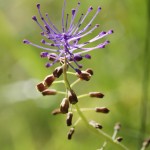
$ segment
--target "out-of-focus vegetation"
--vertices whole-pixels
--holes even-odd
[[[40,1],[18,0],[0,0],[0,68],[1,72],[0,79],[0,150],[57,150],[61,149],[66,150],[74,150],[78,149],[83,150],[94,150],[102,145],[103,141],[95,135],[87,130],[83,123],[79,123],[75,133],[71,141],[67,141],[67,133],[69,129],[65,123],[65,116],[52,116],[50,111],[59,106],[62,96],[43,97],[35,90],[35,85],[47,75],[51,73],[54,68],[48,69],[44,68],[45,60],[39,57],[40,50],[23,44],[22,41],[25,37],[38,44],[41,39],[39,27],[31,19],[32,15],[38,15],[36,4],[41,3],[43,13],[48,12],[53,21],[58,26],[60,26],[61,12],[63,0],[38,0]],[[146,1],[136,0],[106,0],[81,0],[80,12],[86,12],[87,8],[91,5],[96,9],[99,4],[103,9],[94,22],[100,24],[102,30],[114,29],[115,33],[107,38],[112,43],[103,50],[97,50],[92,53],[92,60],[87,60],[83,61],[84,68],[89,67],[94,69],[94,76],[90,82],[85,82],[75,89],[84,92],[82,87],[87,87],[85,92],[92,91],[102,91],[106,97],[102,100],[83,99],[79,105],[85,107],[106,106],[111,110],[109,115],[96,114],[93,112],[86,114],[86,118],[98,120],[104,127],[104,131],[111,135],[113,132],[113,127],[116,122],[121,122],[122,128],[119,134],[124,138],[123,143],[131,149],[136,150],[138,149],[140,138],[145,138],[150,136],[150,120],[148,119],[150,114],[150,102],[147,103],[147,117],[145,116],[143,120],[146,120],[145,134],[143,136],[140,132],[142,107],[143,103],[141,103],[145,86],[144,86],[143,81],[150,85],[148,80],[144,81],[145,63],[145,45],[147,30],[147,5]],[[67,11],[76,6],[77,0],[67,1]],[[107,149],[116,149],[114,145],[108,145]],[[57,85],[55,88],[59,88]]]

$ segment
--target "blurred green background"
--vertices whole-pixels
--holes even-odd
[[[89,131],[87,129],[81,121],[76,128],[76,131],[71,141],[67,141],[67,133],[69,130],[65,123],[65,116],[61,115],[55,116],[51,116],[51,111],[59,106],[62,96],[42,97],[35,89],[36,84],[53,71],[54,67],[51,70],[44,67],[46,60],[39,58],[41,50],[21,43],[25,38],[38,44],[41,39],[39,27],[30,19],[34,15],[39,16],[35,5],[41,2],[42,12],[44,13],[48,12],[50,17],[57,26],[60,26],[61,11],[63,0],[36,0],[32,1],[26,0],[0,0],[0,67],[1,71],[0,78],[0,150],[71,150],[94,150],[100,147],[104,141]],[[91,99],[84,99],[78,104],[82,107],[86,107],[107,106],[111,111],[108,115],[97,114],[93,112],[84,113],[89,120],[93,119],[101,123],[104,127],[104,131],[111,135],[113,134],[113,127],[116,122],[121,122],[122,128],[119,134],[124,138],[123,143],[130,149],[135,150],[139,149],[139,140],[150,136],[150,122],[149,118],[150,112],[150,105],[147,94],[150,81],[148,79],[148,67],[149,55],[148,47],[145,51],[146,46],[147,26],[148,15],[147,14],[147,5],[146,1],[136,0],[106,0],[81,0],[81,5],[78,16],[81,12],[85,13],[90,4],[96,9],[100,5],[102,10],[93,23],[99,23],[101,26],[100,30],[106,30],[113,29],[115,33],[107,37],[112,43],[104,49],[91,52],[92,60],[84,60],[83,63],[85,69],[89,67],[94,69],[94,75],[90,82],[84,82],[74,88],[77,93],[85,93],[89,91],[102,91],[105,95],[103,100]],[[67,12],[70,12],[71,8],[76,6],[77,0],[67,1]],[[114,145],[108,144],[107,149],[118,150]],[[54,89],[63,89],[57,85]],[[96,33],[87,38],[92,38]],[[89,20],[93,16],[89,14]]]

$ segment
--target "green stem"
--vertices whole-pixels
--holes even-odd
[[[89,130],[90,130],[99,136],[101,137],[99,138],[102,138],[106,141],[108,141],[113,144],[114,144],[119,148],[124,149],[122,150],[127,150],[129,149],[122,144],[116,141],[112,140],[112,138],[104,132],[102,130],[96,129],[89,125],[88,121],[87,120],[80,110],[78,105],[76,103],[75,106],[79,115]]]
[[[63,67],[63,70],[64,82],[67,90],[71,90],[71,88],[69,82],[67,78],[67,68],[66,57],[65,60]]]
[[[85,97],[89,97],[89,94],[84,94],[79,96],[78,95],[78,99],[84,98]]]
[[[150,0],[147,0],[147,19],[146,36],[145,43],[144,58],[143,69],[143,73],[142,90],[141,105],[140,116],[141,114],[140,125],[139,144],[139,147],[141,147],[146,131],[146,122],[148,118],[147,117],[148,109],[147,105],[148,107],[149,94],[148,96],[149,92],[148,93],[149,85],[149,78],[150,66],[149,68],[150,60],[150,35],[149,37],[150,33],[150,27],[149,29],[150,25]]]
[[[59,94],[66,95],[66,92],[58,91],[56,92]]]
[[[80,81],[80,79],[77,79],[77,80],[73,82],[70,86],[71,87],[72,87]]]
[[[64,82],[64,80],[59,80],[61,81],[54,81],[53,84],[65,83]]]
[[[106,148],[107,142],[105,141],[102,146],[99,150],[104,150],[105,146]]]

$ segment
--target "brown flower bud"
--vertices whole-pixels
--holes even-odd
[[[89,68],[85,70],[87,72],[91,75],[95,74],[94,73],[92,69],[90,68]]]
[[[49,95],[56,95],[57,94],[56,90],[52,89],[48,89],[42,92],[43,97],[44,96]]]
[[[38,91],[42,92],[47,89],[45,85],[41,82],[42,83],[37,84],[36,88],[37,88]]]
[[[95,110],[96,112],[105,113],[109,113],[109,109],[105,107],[96,107]]]
[[[72,121],[73,113],[71,112],[70,111],[67,115],[67,117],[66,122],[67,126],[71,126],[72,125]]]
[[[63,71],[63,68],[62,67],[59,67],[55,68],[55,69],[53,73],[54,77],[58,78],[62,75]]]
[[[48,87],[50,87],[53,82],[54,82],[55,78],[53,75],[49,75],[45,77],[44,81],[44,85]]]
[[[119,131],[121,127],[121,124],[120,123],[116,123],[114,127],[114,131],[115,130]]]
[[[59,108],[52,111],[53,116],[54,115],[61,114],[61,112]]]
[[[68,113],[69,106],[69,102],[67,98],[64,98],[61,103],[60,106],[60,111],[64,114]]]
[[[104,96],[105,95],[99,92],[91,92],[89,93],[90,97],[103,98]]]
[[[73,129],[75,128],[71,128],[68,133],[68,139],[69,141],[72,137],[72,135],[73,135],[75,130]]]
[[[77,97],[74,91],[73,90],[69,90],[71,91],[68,91],[68,95],[69,101],[71,104],[76,104],[78,101]]]
[[[95,128],[100,129],[102,129],[102,125],[101,125],[98,123],[92,120],[88,123]]]
[[[79,75],[78,73],[76,74],[77,76],[78,77],[82,80],[89,81],[91,77],[91,74],[85,71],[82,71]]]
[[[124,139],[122,137],[118,137],[115,139],[119,142],[120,142]]]
[[[48,59],[51,61],[55,61],[58,56],[54,53],[50,53],[48,56]]]

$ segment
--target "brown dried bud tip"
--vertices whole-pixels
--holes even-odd
[[[58,78],[62,75],[63,71],[63,68],[62,67],[59,67],[55,68],[55,69],[53,73],[54,77]]]
[[[115,130],[119,131],[121,127],[121,124],[120,123],[116,123],[114,127],[114,131]]]
[[[61,114],[61,112],[59,108],[52,111],[53,116],[54,115]]]
[[[66,122],[67,126],[71,126],[72,125],[72,121],[73,113],[71,112],[70,111],[67,115],[67,117]]]
[[[82,80],[89,81],[91,77],[91,74],[85,71],[82,71],[79,75],[78,73],[76,74],[77,76],[78,77]]]
[[[51,61],[55,61],[58,56],[54,53],[52,53],[48,55],[48,59]]]
[[[74,132],[75,131],[74,128],[71,128],[69,132],[68,133],[68,139],[70,140],[71,139]]]
[[[89,68],[85,70],[87,72],[91,75],[95,74],[94,73],[92,69],[90,68]]]
[[[89,122],[89,124],[95,128],[100,129],[102,129],[102,125],[101,125],[98,123],[92,120],[92,121]]]
[[[120,142],[124,139],[122,137],[118,137],[115,139],[119,142]]]
[[[43,97],[44,96],[49,95],[56,95],[57,94],[56,90],[52,89],[48,89],[42,92]]]
[[[68,113],[69,106],[69,102],[67,98],[64,98],[61,103],[60,106],[60,111],[64,114]]]
[[[43,83],[42,82],[38,84],[37,85],[36,87],[38,91],[42,92],[47,89]]]
[[[96,112],[105,113],[109,113],[109,109],[105,107],[96,107],[95,110]]]
[[[53,82],[54,82],[55,78],[53,75],[49,75],[45,77],[44,81],[44,85],[48,87],[50,87]]]
[[[69,102],[72,104],[76,104],[78,101],[77,97],[74,91],[72,90],[71,89],[68,93]]]
[[[89,93],[90,97],[103,98],[104,96],[105,95],[99,92],[91,92]]]
[[[150,138],[146,140],[143,142],[143,147],[145,147],[145,148],[149,146],[150,144]]]

